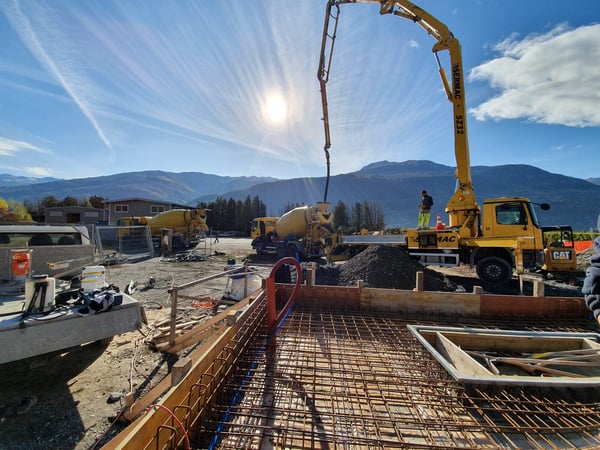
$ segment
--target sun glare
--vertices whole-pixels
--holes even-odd
[[[286,119],[287,113],[287,105],[284,98],[280,95],[272,95],[267,98],[266,103],[264,109],[264,114],[267,120],[271,123],[277,124],[282,122]]]

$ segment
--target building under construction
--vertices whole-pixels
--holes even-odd
[[[129,406],[129,413],[139,417],[103,448],[159,449],[180,448],[390,449],[501,448],[537,449],[600,448],[600,401],[597,388],[600,383],[600,335],[581,298],[532,296],[505,296],[480,293],[448,293],[421,291],[418,278],[415,290],[365,288],[361,283],[354,287],[313,286],[310,282],[290,284],[275,283],[277,264],[263,287],[228,311],[219,331],[178,362],[170,375],[171,386],[160,400],[149,402],[142,398]]]

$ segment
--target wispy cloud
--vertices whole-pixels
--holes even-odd
[[[479,120],[521,119],[539,123],[577,127],[600,126],[600,73],[597,69],[600,65],[600,24],[590,25],[572,29],[563,24],[544,34],[531,35],[519,40],[518,36],[511,36],[495,46],[495,50],[500,53],[499,57],[472,69],[469,77],[471,81],[485,81],[501,92],[497,96],[471,109],[470,112]]]
[[[14,156],[21,152],[26,151],[32,151],[40,153],[52,153],[47,150],[26,142],[14,140],[2,137],[0,137],[0,156]]]
[[[175,8],[135,1],[110,4],[110,13],[99,3],[80,8],[43,1],[14,0],[4,11],[25,45],[69,95],[107,146],[120,149],[140,143],[122,126],[137,123],[143,128],[164,131],[166,135],[187,136],[190,141],[215,141],[265,153],[285,160],[290,158],[290,143],[300,146],[319,124],[314,57],[317,45],[297,48],[307,33],[306,26],[300,26],[294,18],[257,2],[241,9],[210,2],[182,2]],[[261,105],[272,90],[279,91],[286,98],[289,116],[285,127],[274,128],[262,118]],[[317,41],[321,24],[317,22],[310,35]],[[311,5],[298,7],[298,14],[308,15]],[[316,100],[307,105],[306,99],[312,97]]]
[[[75,68],[77,64],[67,50],[70,42],[67,36],[62,35],[60,23],[53,20],[54,13],[41,2],[34,5],[27,2],[28,12],[33,12],[32,16],[23,14],[19,0],[14,0],[4,10],[16,31],[20,36],[23,42],[38,61],[43,66],[51,73],[80,109],[96,131],[99,137],[107,147],[112,148],[111,144],[97,120],[82,91],[78,86],[78,82],[85,81],[80,79]]]

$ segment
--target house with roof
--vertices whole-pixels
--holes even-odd
[[[116,200],[106,201],[104,204],[107,211],[107,221],[109,225],[115,225],[119,219],[126,217],[153,216],[166,211],[174,209],[192,209],[192,206],[157,200],[138,198],[125,198]]]

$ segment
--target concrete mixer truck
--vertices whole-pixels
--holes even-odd
[[[116,226],[123,227],[146,226],[150,229],[151,235],[153,239],[161,238],[163,229],[167,229],[172,230],[173,236],[182,236],[186,246],[192,245],[198,242],[202,234],[208,231],[208,227],[206,224],[206,214],[207,210],[202,207],[197,209],[174,209],[163,212],[151,217],[125,217],[118,220]],[[131,233],[124,229],[120,235],[121,237],[125,233]]]
[[[332,233],[331,223],[333,219],[333,213],[328,211],[329,203],[321,202],[314,206],[303,206],[295,208],[278,218],[270,217],[261,217],[253,219],[251,232],[252,244],[258,255],[275,254],[279,257],[291,256],[303,260],[326,256],[331,247]]]

